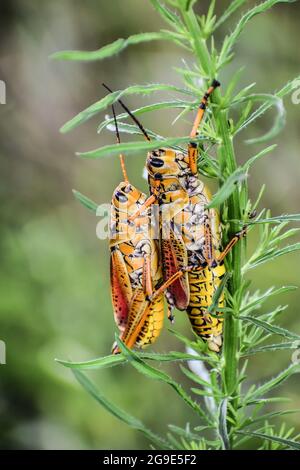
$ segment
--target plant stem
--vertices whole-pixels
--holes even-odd
[[[203,72],[207,78],[212,78],[211,63],[210,55],[205,40],[202,36],[200,28],[194,11],[191,9],[188,11],[182,10],[181,12],[186,25],[193,39],[195,53],[199,63],[200,70],[203,70]]]
[[[238,316],[240,308],[240,293],[242,286],[242,267],[243,243],[241,239],[233,248],[227,260],[227,268],[232,274],[228,287],[229,292],[235,301],[233,307],[234,315],[231,313],[227,314],[224,323],[224,336],[223,355],[224,361],[222,365],[223,387],[223,391],[228,397],[233,396],[238,396],[239,380],[238,370],[239,362],[240,332]],[[224,109],[217,110],[215,114],[218,136],[222,140],[218,150],[221,172],[229,175],[236,171],[237,165],[234,150],[232,137],[228,123],[228,112]],[[242,212],[240,195],[238,186],[227,202],[228,213],[228,219],[237,221],[241,219]],[[230,401],[234,411],[228,411],[230,418],[228,425],[229,430],[234,428],[235,414],[238,404],[237,397]],[[229,228],[226,237],[228,241],[240,228],[238,222],[230,222]],[[222,103],[220,91],[218,90],[214,97],[214,102],[221,107]],[[230,440],[230,445],[232,445],[232,436]]]
[[[224,349],[223,353],[225,361],[224,368],[224,392],[229,395],[235,394],[238,383],[238,361],[239,339],[239,321],[232,315],[228,315],[224,324]],[[221,143],[218,151],[222,173],[228,173],[227,177],[234,172],[237,167],[232,138],[228,124],[228,113],[227,109],[222,109],[222,99],[220,91],[216,90],[212,99],[217,106],[214,114],[217,130]],[[214,78],[212,69],[212,64],[205,40],[201,34],[201,30],[194,12],[192,9],[187,12],[181,11],[186,25],[193,38],[195,53],[201,67],[210,80]],[[234,247],[230,256],[229,268],[232,272],[232,276],[229,282],[229,291],[232,296],[240,290],[242,278],[241,272],[242,256],[242,243],[238,243]],[[228,218],[231,220],[241,220],[241,210],[238,187],[228,201]],[[237,222],[231,222],[230,225],[227,238],[232,237],[240,228]],[[239,306],[237,306],[235,314],[238,315]]]
[[[239,321],[233,315],[228,314],[224,323],[224,355],[225,363],[224,374],[225,382],[224,386],[227,394],[231,395],[235,393],[238,381],[238,361],[239,339]],[[231,174],[235,171],[237,167],[232,139],[228,125],[228,120],[227,111],[221,110],[218,114],[218,132],[221,139],[221,144],[219,150],[219,155],[222,167],[226,169]],[[229,282],[229,291],[232,296],[236,298],[235,294],[240,290],[242,278],[241,272],[242,262],[242,245],[239,241],[233,248],[228,264],[232,272],[232,276]],[[228,201],[228,218],[231,220],[241,220],[241,212],[238,187]],[[232,237],[239,229],[239,225],[235,222],[231,222],[228,233],[228,238]],[[236,305],[235,315],[238,315],[239,305]]]
[[[232,274],[228,288],[232,297],[236,299],[234,313],[227,315],[224,323],[223,370],[223,391],[228,397],[237,395],[238,389],[238,371],[240,339],[239,322],[237,318],[240,308],[240,298],[239,294],[242,282],[242,275],[241,271],[242,265],[243,244],[240,240],[234,247],[226,262],[228,269]],[[232,137],[228,123],[228,113],[227,109],[222,108],[222,99],[220,91],[216,89],[211,101],[216,105],[213,114],[216,124],[217,133],[221,143],[218,150],[218,153],[222,175],[230,176],[237,168],[237,165],[234,150]],[[216,78],[208,48],[195,14],[192,9],[187,12],[182,10],[182,15],[186,25],[193,39],[194,52],[198,60],[199,66],[209,80]],[[235,191],[230,197],[227,202],[228,214],[228,219],[237,221],[241,219],[242,211],[238,186]],[[238,222],[230,222],[229,228],[226,237],[228,241],[240,228]],[[237,400],[235,399],[230,402],[235,410],[237,407]],[[230,413],[231,420],[235,420],[234,413]]]

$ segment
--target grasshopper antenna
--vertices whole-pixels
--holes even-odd
[[[220,86],[220,82],[214,79],[212,83],[202,98],[198,109],[190,135],[190,138],[193,139],[197,136],[199,127],[203,119],[207,104],[210,96],[216,88]],[[195,176],[197,173],[197,165],[198,151],[198,147],[196,142],[190,142],[188,146],[189,165],[192,172]]]
[[[125,183],[128,183],[128,177],[127,173],[124,158],[124,156],[121,152],[119,156],[120,160],[120,163]],[[117,140],[117,143],[120,144],[120,136],[115,112],[114,105],[112,105],[112,109],[113,113],[115,127]]]
[[[148,142],[149,141],[151,140],[147,132],[143,126],[140,122],[129,109],[123,102],[122,100],[118,99],[117,101],[119,102],[122,107],[128,114],[132,119],[141,131]],[[103,87],[111,93],[113,93],[113,92],[107,85],[103,83]]]
[[[209,98],[213,91],[220,86],[220,82],[215,79],[212,82],[212,83],[206,92],[203,96],[199,106],[198,110],[193,126],[190,136],[191,138],[195,138],[197,134],[198,130],[198,128],[203,118],[208,101]]]

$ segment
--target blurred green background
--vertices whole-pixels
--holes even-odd
[[[49,61],[48,55],[62,49],[95,49],[120,37],[143,31],[154,31],[164,26],[147,0],[66,0],[62,1],[12,0],[1,3],[0,54],[1,77],[7,84],[7,104],[0,106],[1,202],[0,337],[7,345],[7,365],[0,365],[0,448],[70,449],[101,448],[144,448],[148,445],[142,436],[131,430],[101,409],[78,385],[70,372],[53,361],[55,357],[76,360],[86,360],[109,353],[114,334],[114,327],[109,291],[109,266],[108,243],[97,239],[95,232],[97,219],[73,199],[71,189],[75,188],[99,202],[110,202],[111,193],[121,178],[117,159],[109,158],[96,161],[81,160],[74,156],[75,151],[88,150],[113,142],[109,131],[97,136],[96,126],[104,118],[100,115],[70,134],[60,135],[59,128],[65,121],[103,96],[102,80],[117,90],[132,84],[153,82],[180,83],[173,68],[182,64],[182,50],[177,50],[168,43],[158,42],[131,47],[118,56],[102,62],[82,64]],[[245,65],[243,85],[255,81],[259,92],[273,91],[299,74],[298,35],[300,4],[282,4],[251,22],[239,41],[234,62],[220,78],[224,87],[233,70]],[[108,396],[157,431],[163,433],[168,423],[182,425],[187,422],[196,424],[188,409],[165,385],[151,381],[125,366],[89,374]],[[299,212],[300,187],[299,142],[299,106],[293,105],[289,96],[285,101],[287,112],[287,127],[277,140],[278,148],[252,170],[249,182],[253,199],[264,182],[267,186],[262,204],[276,214]],[[253,289],[299,283],[300,257],[295,253],[254,271]],[[250,359],[248,382],[261,381],[290,363],[290,353],[272,354]],[[189,128],[188,120],[171,125],[174,113],[162,112],[147,117],[143,122],[162,135],[185,135]],[[290,306],[281,319],[281,324],[300,333],[300,290],[274,300]],[[269,113],[237,141],[237,154],[240,162],[254,153],[256,149],[243,144],[243,138],[258,135],[269,127],[275,112]],[[144,155],[128,158],[128,172],[135,183],[146,190],[146,184],[142,177]],[[300,408],[299,383],[295,377],[283,386],[283,393],[292,400],[290,408]],[[166,329],[154,349],[160,351],[183,348]],[[184,314],[177,313],[176,329],[189,335],[189,326]],[[189,383],[174,364],[168,369],[188,387]],[[217,34],[218,41],[238,18],[238,14]],[[143,97],[132,97],[128,101],[131,108],[144,103]],[[253,229],[249,237],[249,251],[254,246],[257,235]],[[300,431],[297,415],[286,419]],[[201,1],[197,11],[205,13],[208,2]],[[217,11],[223,10],[228,1],[217,2]]]

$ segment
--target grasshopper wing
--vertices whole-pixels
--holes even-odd
[[[161,243],[162,251],[164,281],[167,281],[169,278],[182,269],[187,267],[188,261],[187,251],[183,240],[175,234],[172,228],[169,228],[169,237],[162,237]],[[185,310],[189,303],[189,291],[188,274],[184,272],[182,276],[170,285],[168,290],[176,307],[180,310]]]
[[[132,348],[135,344],[148,313],[149,302],[147,300],[144,292],[142,288],[137,288],[134,292],[129,305],[129,309],[128,320],[124,331],[121,337],[122,341],[129,347]]]
[[[136,346],[141,348],[154,342],[159,335],[163,325],[164,305],[163,295],[159,296],[155,301],[149,303],[142,288],[136,288],[129,306],[129,313],[126,328],[121,337],[122,341],[130,348]]]
[[[125,330],[127,324],[129,309],[129,305],[132,298],[132,289],[128,271],[122,254],[117,247],[111,250],[110,268],[111,288],[112,302],[115,321],[121,333]]]

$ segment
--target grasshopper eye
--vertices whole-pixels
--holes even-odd
[[[150,159],[150,164],[156,168],[159,168],[163,166],[164,165],[164,161],[162,159],[158,158],[155,158],[155,157]]]
[[[120,202],[122,203],[126,203],[128,200],[127,196],[121,192],[119,191],[117,191],[115,195],[116,199]]]

